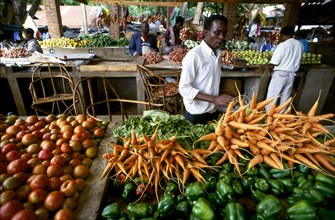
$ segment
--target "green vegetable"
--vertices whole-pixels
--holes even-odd
[[[335,210],[331,210],[321,207],[319,208],[318,209],[318,215],[320,220],[333,220],[335,215]]]
[[[215,192],[216,202],[217,200],[217,205],[222,206],[228,203],[229,201],[228,197],[224,196],[221,195],[217,189]]]
[[[324,174],[320,173],[319,173],[315,176],[315,180],[321,182],[325,184],[327,184],[331,186],[335,187],[335,178],[333,178]]]
[[[286,169],[282,170],[278,170],[280,169],[273,168],[270,170],[270,174],[271,174],[273,178],[278,178],[276,179],[280,178],[289,177],[291,172],[287,163],[284,163],[284,168]]]
[[[315,181],[315,189],[316,189],[322,194],[326,197],[331,198],[335,196],[335,187],[329,184],[323,182],[317,181]]]
[[[258,189],[264,192],[267,192],[269,189],[270,188],[268,183],[267,180],[266,180],[262,178],[258,178],[255,183],[254,186],[255,184],[256,189]]]
[[[180,215],[180,217],[185,218],[189,216],[191,211],[191,208],[188,202],[188,200],[187,202],[186,200],[181,202],[176,206],[176,210],[179,218]]]
[[[304,199],[308,201],[313,204],[317,204],[323,202],[324,200],[324,196],[317,190],[312,188],[310,189],[303,189],[299,187],[294,187],[292,195],[292,197],[296,198],[298,200]]]
[[[282,184],[284,187],[284,191],[291,193],[293,190],[294,186],[293,179],[290,177],[286,178],[282,178],[278,179]]]
[[[175,208],[175,201],[173,197],[169,194],[165,194],[161,200],[158,205],[158,210],[157,208],[159,215],[159,217],[164,217],[171,215],[174,212]],[[158,216],[154,216],[157,217],[158,217]]]
[[[306,166],[302,164],[297,164],[296,167],[296,169],[300,172],[304,174],[308,174],[310,171],[310,169]]]
[[[286,209],[286,212],[290,220],[313,220],[317,219],[317,217],[316,208],[306,200],[300,200],[297,202],[292,206]]]
[[[106,218],[109,219],[116,219],[121,217],[121,212],[119,204],[115,202],[115,203],[110,204],[106,206],[103,210],[101,215]]]
[[[207,192],[214,192],[216,187],[217,179],[215,176],[205,176],[204,187]]]
[[[130,204],[127,206],[127,210],[128,210],[132,217],[139,218],[144,218],[149,217],[150,214],[149,209],[149,204],[147,203],[133,203],[135,204]]]
[[[173,183],[175,182],[170,181],[165,188],[164,194],[165,193],[166,195],[166,193],[168,194],[175,195],[177,194],[179,190],[177,184]]]
[[[254,201],[259,202],[267,195],[262,191],[258,189],[255,189],[255,191],[251,185],[250,187],[251,193],[252,191],[251,197]]]
[[[249,189],[251,185],[255,183],[255,179],[253,177],[249,177],[243,176],[240,180],[241,183],[244,189]]]
[[[233,180],[231,185],[235,193],[239,195],[242,195],[244,191],[243,187],[240,181],[236,180]]]
[[[257,176],[259,173],[259,169],[257,167],[253,167],[249,170],[248,171],[246,174],[246,175],[251,176]]]
[[[210,205],[210,204],[207,200],[203,198],[199,198],[194,204],[192,210],[192,214],[193,216],[202,220],[210,220],[215,219],[215,214],[213,210]]]
[[[271,175],[265,167],[261,166],[259,169],[259,176],[262,178],[266,179],[270,179],[271,177]]]
[[[201,183],[199,182],[194,182],[190,184],[186,187],[185,194],[186,196],[189,201],[194,201],[201,197],[205,196],[206,193]]]
[[[243,206],[239,203],[228,203],[225,208],[225,216],[224,220],[244,220],[245,218],[244,210]]]
[[[225,181],[222,179],[221,179],[217,182],[216,186],[216,190],[220,195],[222,197],[228,197],[230,200],[232,197],[232,195],[234,192],[233,188]]]
[[[257,205],[256,208],[257,215],[257,219],[261,219],[263,220],[270,219],[276,217],[280,213],[281,209],[281,204],[279,200],[274,196],[270,194],[270,195],[265,196]]]
[[[275,179],[269,179],[268,182],[271,187],[271,191],[275,196],[279,196],[283,194],[284,192],[283,186],[281,182],[279,180]]]
[[[223,163],[221,167],[221,171],[220,172],[226,173],[230,173],[232,171],[233,167],[234,166],[230,163]]]
[[[136,188],[137,188],[135,184],[132,182],[128,182],[124,187],[124,189],[122,195],[122,200],[127,203],[129,203],[133,201],[135,194]]]
[[[302,188],[304,189],[308,189],[312,187],[313,186],[313,182],[305,177],[306,176],[298,176],[296,179],[297,186]]]
[[[229,184],[231,184],[231,183],[233,179],[232,173],[226,173],[221,171],[219,174],[219,179],[222,180],[223,180]]]

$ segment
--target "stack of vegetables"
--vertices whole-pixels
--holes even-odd
[[[315,115],[318,100],[307,114],[299,112],[291,113],[290,99],[279,107],[272,103],[273,98],[257,103],[254,95],[249,104],[245,104],[240,96],[238,100],[239,108],[234,111],[235,101],[229,104],[225,113],[215,125],[214,131],[204,135],[192,143],[192,147],[178,144],[178,136],[157,141],[158,127],[152,136],[141,135],[137,138],[134,134],[130,137],[122,137],[125,146],[112,144],[115,154],[110,156],[107,170],[114,169],[110,175],[115,181],[112,188],[113,192],[121,191],[123,200],[129,205],[127,214],[119,210],[117,218],[130,216],[136,219],[151,217],[158,219],[171,219],[175,218],[190,219],[245,219],[249,216],[258,219],[276,219],[280,218],[299,219],[324,219],[335,214],[332,210],[335,199],[335,181],[334,177],[335,169],[335,138],[330,133],[320,122],[334,117],[334,114]],[[109,218],[109,206],[117,206],[111,197],[111,204],[106,207],[102,215]],[[135,158],[133,165],[125,163],[121,164],[119,159],[128,160]],[[151,201],[152,197],[156,197],[157,203]],[[122,152],[127,152],[127,156],[122,157]],[[263,108],[270,104],[268,111]],[[134,195],[130,200],[126,195]],[[131,142],[136,143],[131,147]],[[128,165],[130,169],[124,169]]]

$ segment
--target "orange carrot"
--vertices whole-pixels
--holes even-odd
[[[249,148],[252,154],[256,155],[260,154],[260,148],[259,148],[254,144],[249,141],[245,141],[249,144]]]
[[[175,147],[174,145],[175,150],[179,151],[179,152],[185,156],[185,155],[189,155],[189,153],[178,143],[180,142],[175,142]]]
[[[275,108],[275,113],[280,113],[281,112],[291,103],[292,97],[291,97],[284,102],[284,103],[279,106]]]
[[[230,126],[226,126],[224,132],[225,134],[224,135],[227,140],[230,140],[231,139],[233,135],[232,134],[232,130]]]
[[[274,159],[271,159],[268,155],[264,155],[263,158],[264,162],[270,166],[277,169],[281,169],[280,168],[273,160]]]
[[[294,157],[305,165],[313,169],[320,171],[320,170],[316,165],[301,154],[294,154]]]
[[[312,123],[312,127],[315,128],[316,128],[321,131],[328,134],[329,133],[330,133],[328,129],[323,126],[322,124],[318,123]]]
[[[276,150],[274,148],[262,141],[258,141],[256,145],[260,148],[265,149],[271,152],[276,152]]]
[[[195,151],[193,150],[194,151],[190,151],[191,155],[198,161],[204,164],[207,164],[205,160]]]
[[[217,140],[217,143],[223,147],[225,147],[225,140],[223,136],[218,136],[216,140]]]
[[[249,103],[251,109],[255,109],[256,108],[256,104],[257,100],[255,92],[253,92],[252,95],[252,97],[250,101],[250,105]]]
[[[265,106],[272,102],[275,98],[273,97],[274,98],[270,98],[256,104],[256,108],[258,111],[262,110]]]
[[[184,162],[183,158],[179,155],[177,154],[175,157],[175,161],[185,170]]]
[[[319,122],[323,120],[329,119],[334,117],[335,115],[332,113],[327,113],[329,114],[325,114],[316,116],[312,116],[308,118],[308,122],[312,123]]]
[[[215,130],[215,134],[218,136],[221,136],[223,134],[224,130],[222,126],[223,117],[220,117],[219,121],[218,122]]]
[[[150,137],[150,141],[151,140],[155,142],[157,138],[158,134],[158,132],[159,124],[158,124],[154,132],[154,134]]]
[[[211,153],[212,152],[206,149],[194,149],[194,151],[196,151],[199,155],[203,155]]]
[[[228,104],[224,118],[222,123],[223,123],[224,126],[226,126],[229,120],[231,115],[232,115],[233,108],[235,104],[235,103],[236,102],[232,101]]]
[[[226,151],[221,158],[215,163],[215,166],[218,166],[222,164],[228,157],[228,153]]]
[[[281,170],[284,170],[284,166],[282,162],[277,155],[278,154],[271,152],[273,153],[269,153],[271,154],[269,155],[278,166]]]
[[[321,167],[317,159],[310,153],[305,153],[305,154],[313,163],[319,167]]]
[[[267,114],[268,116],[272,116],[275,112],[276,107],[276,103],[274,102],[272,102],[269,107],[267,111]]]
[[[329,162],[324,154],[318,153],[314,155],[317,160],[329,170],[333,172],[335,172],[335,167]]]
[[[260,116],[259,117],[254,119],[247,124],[255,124],[259,122],[264,119],[264,118],[268,115],[264,114]]]
[[[185,185],[188,179],[191,172],[189,168],[187,166],[184,170],[183,175],[183,179],[182,183],[185,187]]]
[[[245,173],[249,171],[250,169],[258,164],[262,163],[263,161],[263,156],[258,154],[256,155],[249,161],[247,171],[246,169]]]
[[[241,123],[234,121],[230,121],[229,124],[230,125],[235,128],[237,129],[252,130],[261,130],[262,128],[258,126],[254,125],[247,124],[243,123]]]
[[[199,138],[196,142],[203,141],[211,141],[216,139],[217,137],[218,136],[214,133],[210,133],[210,134],[205,135]]]
[[[309,111],[307,115],[310,117],[317,115],[316,114],[316,112],[317,110],[320,97],[320,93],[318,97],[318,98]]]
[[[214,150],[217,145],[217,141],[215,140],[211,141],[211,142],[208,148],[207,149],[207,150],[212,151]]]
[[[237,145],[244,148],[244,147],[248,147],[249,145],[249,144],[238,139],[234,138],[232,138],[231,140],[230,138],[230,143],[236,145]]]

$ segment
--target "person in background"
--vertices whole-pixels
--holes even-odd
[[[167,55],[171,52],[176,48],[181,47],[182,43],[181,39],[179,38],[180,36],[180,30],[182,29],[184,21],[184,18],[180,16],[177,16],[176,18],[176,22],[174,26],[170,26],[166,31],[162,39],[162,49],[163,53]]]
[[[261,51],[263,52],[267,51],[271,51],[273,47],[272,44],[271,44],[269,39],[267,39],[265,43],[262,47],[262,50]]]
[[[219,96],[219,91],[221,76],[221,49],[223,46],[227,29],[228,20],[223,15],[212,15],[205,20],[204,25],[204,39],[200,44],[189,51],[182,62],[182,70],[179,85],[179,92],[183,98],[185,109],[184,117],[194,124],[205,124],[209,121],[218,119],[219,114],[217,110],[218,106],[227,106],[234,97],[224,94]]]
[[[43,53],[43,51],[39,43],[34,37],[34,30],[30,28],[29,28],[22,30],[22,36],[24,40],[23,45],[28,51],[32,53],[36,51],[40,53]]]
[[[291,95],[294,79],[296,74],[295,73],[299,69],[302,56],[304,48],[300,41],[293,38],[294,34],[294,28],[290,26],[285,26],[280,32],[280,37],[282,41],[276,48],[271,59],[270,63],[275,65],[271,80],[268,89],[267,95],[267,99],[270,98],[275,97],[274,102],[277,102],[279,98],[279,105],[284,103]],[[268,110],[271,103],[265,108]]]
[[[309,50],[309,44],[306,38],[307,36],[307,32],[305,35],[304,33],[300,31],[301,32],[296,33],[296,39],[300,41],[303,45],[304,47],[304,51],[306,54]]]
[[[142,21],[140,27],[141,31],[142,32],[133,34],[129,45],[129,53],[133,56],[141,56],[147,52],[151,49],[158,51],[157,42],[156,37],[150,34],[149,33],[149,25],[147,21]]]

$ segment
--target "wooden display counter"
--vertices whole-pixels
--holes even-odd
[[[140,75],[137,71],[136,64],[141,60],[116,61],[112,61],[105,59],[95,58],[86,61],[80,65],[74,65],[70,63],[67,66],[75,84],[84,77],[93,76],[98,76],[110,78],[112,83],[116,88],[121,98],[143,101],[145,96],[142,79]],[[334,80],[335,68],[330,66],[322,65],[317,66],[305,65],[301,69],[297,74],[294,87],[296,92],[294,99],[294,104],[297,111],[307,112],[318,97],[321,92],[317,113],[319,115],[324,105],[329,91]],[[257,101],[265,100],[268,85],[272,72],[272,68],[269,64],[245,68],[237,67],[231,70],[222,68],[222,79],[238,79],[242,81],[242,89],[241,94],[251,97],[254,91],[257,96]],[[23,80],[29,85],[31,74],[29,70],[30,66],[23,70],[16,72],[13,67],[0,66],[0,78],[6,79],[11,91],[11,95],[15,98],[15,104],[18,115],[28,115],[30,108],[31,100],[27,88],[19,85]],[[166,58],[162,63],[146,65],[146,67],[155,71],[155,72],[163,75],[172,70],[176,72],[181,71],[181,65],[176,63],[170,62]],[[130,114],[141,114],[143,109],[139,106],[136,112]]]

